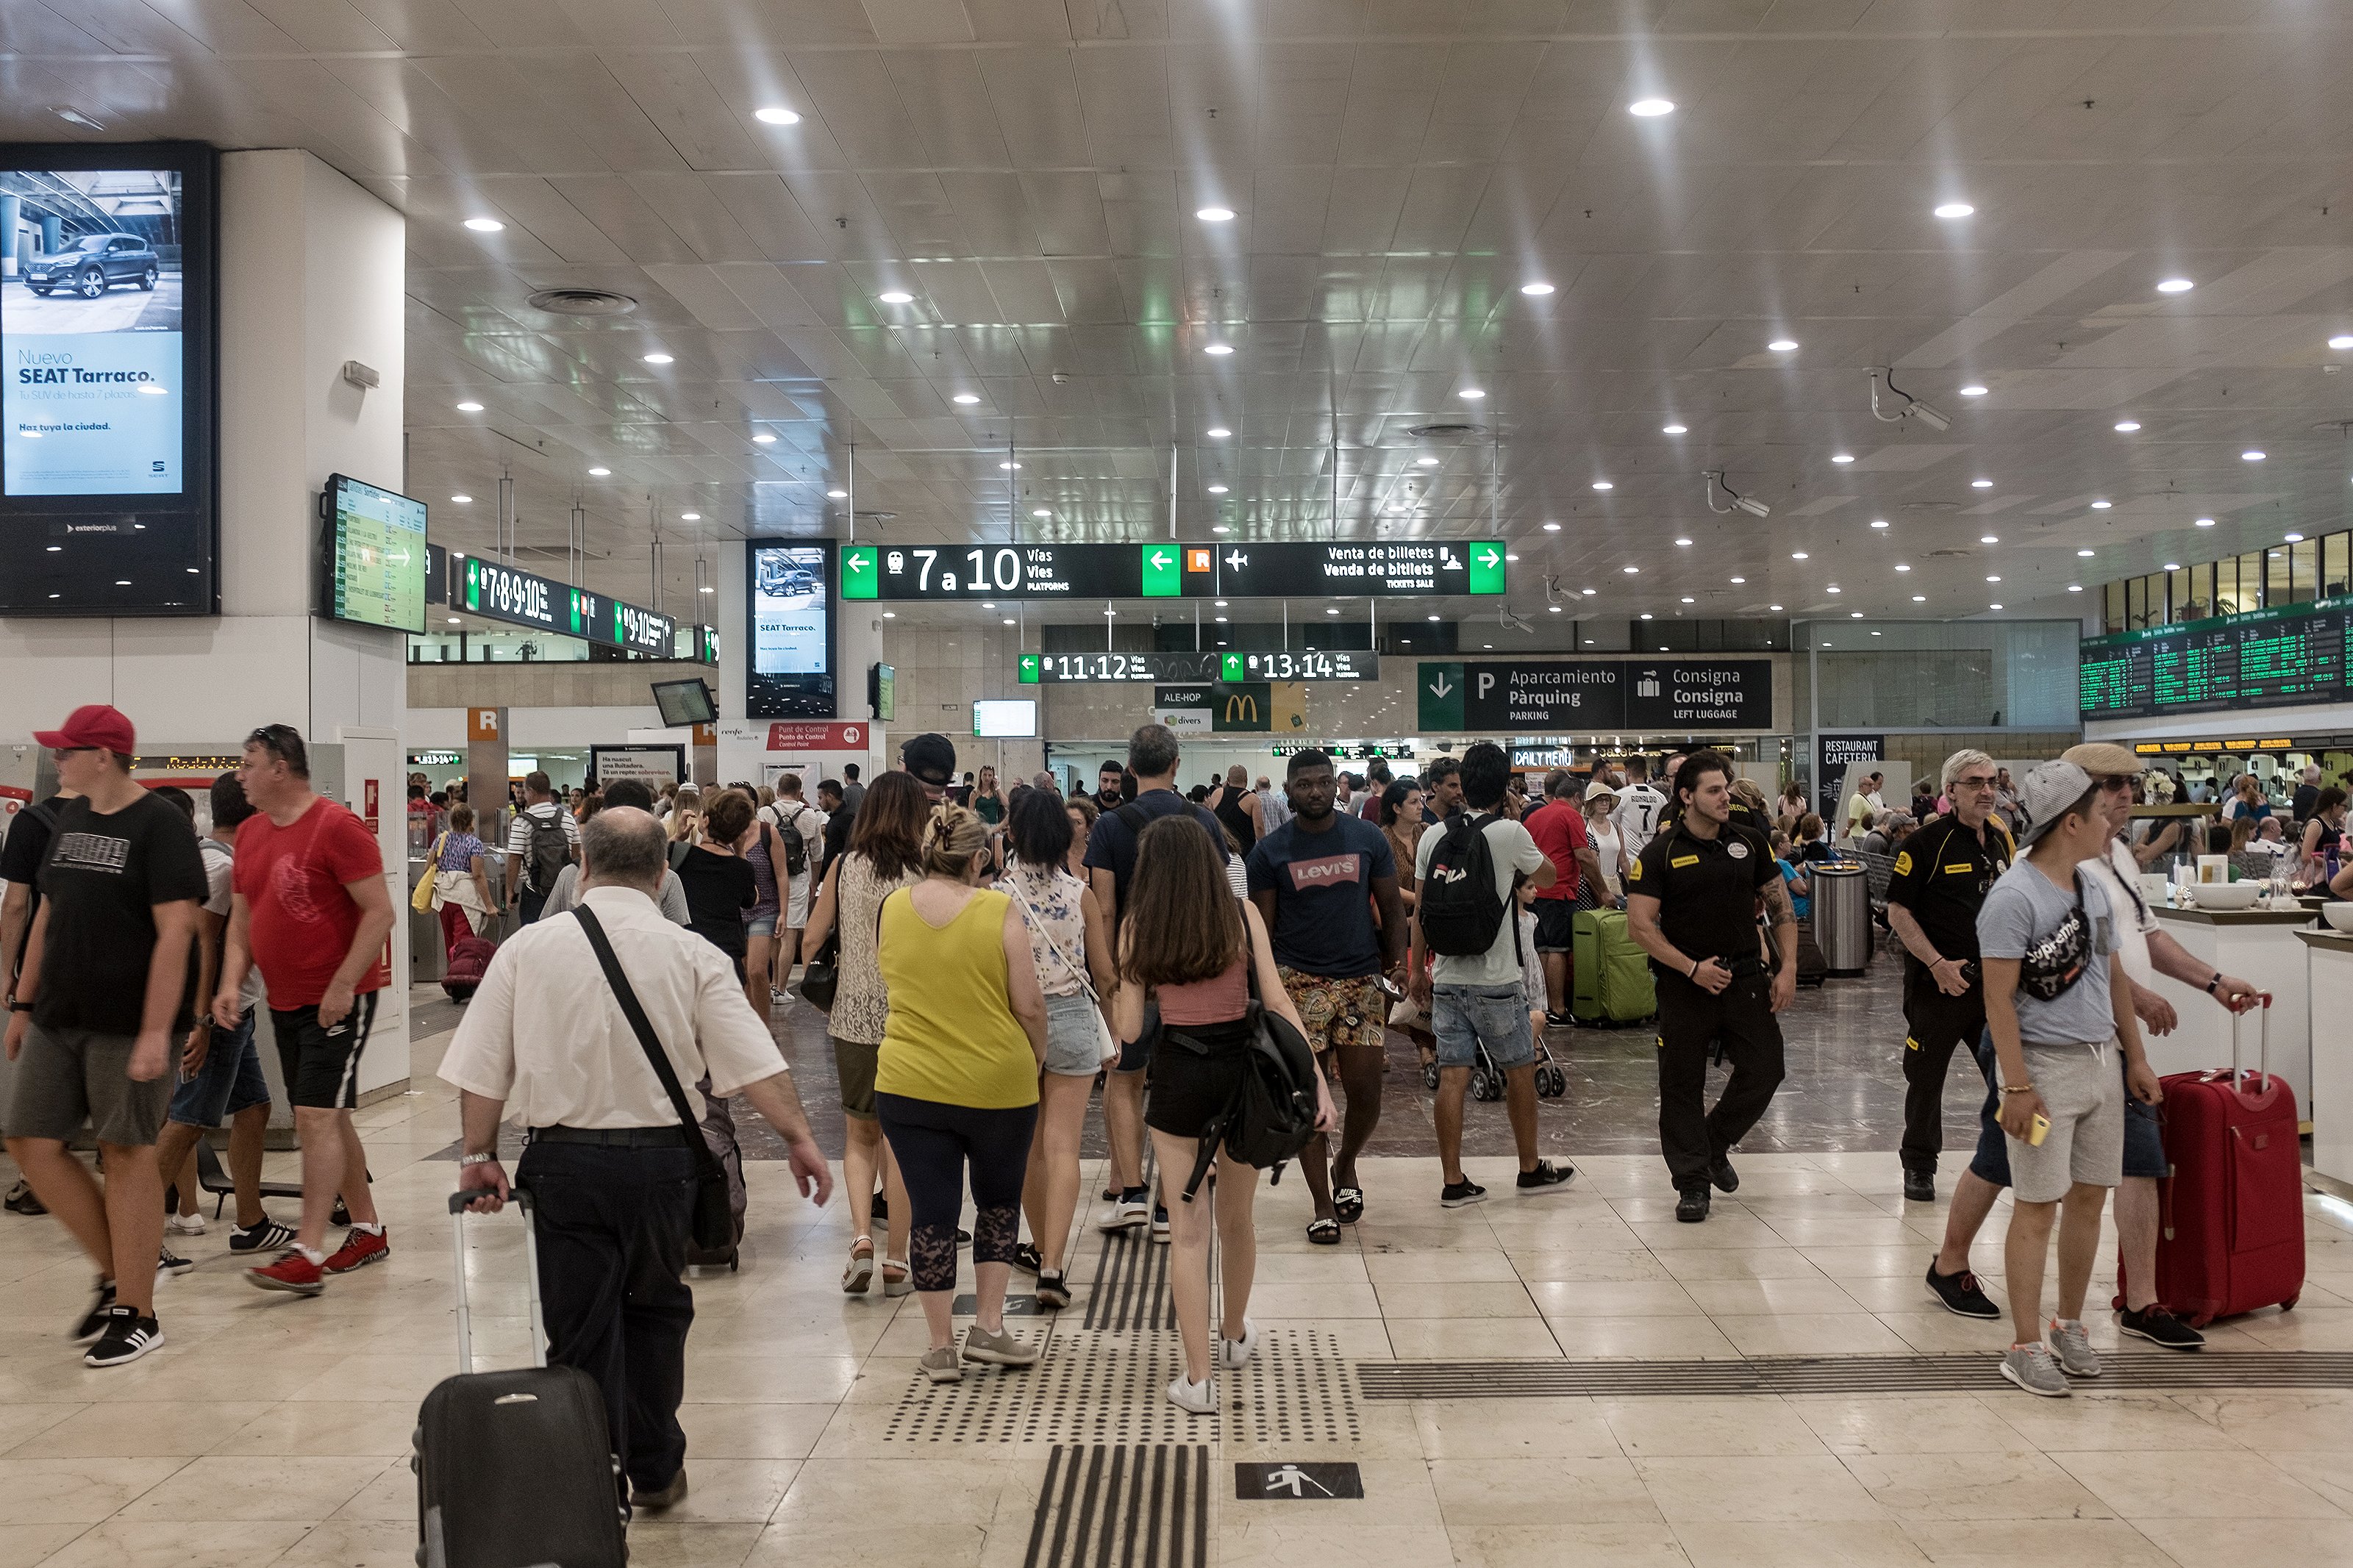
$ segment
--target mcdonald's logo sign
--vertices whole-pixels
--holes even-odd
[[[1270,683],[1262,682],[1219,682],[1211,687],[1212,728],[1217,732],[1264,732],[1271,730],[1272,703]]]
[[[1224,716],[1229,724],[1238,724],[1251,728],[1259,727],[1260,720],[1259,704],[1256,697],[1248,693],[1230,693],[1226,697]]]

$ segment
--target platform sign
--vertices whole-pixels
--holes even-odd
[[[1171,542],[1149,543],[1029,543],[997,545],[851,545],[839,552],[842,598],[932,602],[1070,599],[1410,597],[1504,595],[1506,552],[1493,541],[1412,541],[1188,543]]]

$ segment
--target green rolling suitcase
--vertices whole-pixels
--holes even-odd
[[[1646,953],[1630,939],[1625,913],[1616,910],[1589,910],[1577,913],[1572,922],[1573,1016],[1579,1024],[1605,1026],[1639,1024],[1656,1013],[1655,989]]]

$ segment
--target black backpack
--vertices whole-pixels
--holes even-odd
[[[1265,1007],[1260,996],[1254,952],[1244,958],[1250,998],[1246,1013],[1236,1026],[1245,1068],[1229,1101],[1203,1128],[1194,1166],[1183,1189],[1182,1201],[1192,1202],[1214,1159],[1224,1150],[1254,1169],[1272,1169],[1279,1183],[1282,1166],[1297,1156],[1314,1136],[1318,1107],[1316,1071],[1313,1052],[1304,1037],[1286,1020]],[[1203,1044],[1183,1030],[1162,1026],[1156,1049],[1167,1045],[1208,1054],[1222,1054],[1222,1048]]]
[[[1482,828],[1496,814],[1473,816],[1466,811],[1449,819],[1419,886],[1417,913],[1425,942],[1434,953],[1451,956],[1482,956],[1490,951],[1510,913],[1509,901],[1497,891],[1491,850]]]
[[[788,877],[797,877],[807,870],[808,863],[807,839],[797,825],[801,814],[797,809],[790,819],[770,818],[784,844],[785,870]]]
[[[535,893],[552,892],[557,877],[571,859],[569,841],[565,827],[562,805],[557,805],[546,818],[526,809],[522,817],[528,824],[525,848],[525,885]]]

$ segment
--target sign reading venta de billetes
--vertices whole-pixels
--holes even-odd
[[[1771,726],[1771,660],[1668,658],[1655,660],[1542,659],[1421,663],[1417,682],[1419,727],[1424,730],[1601,731],[1628,729],[1694,731],[1767,729]]]

